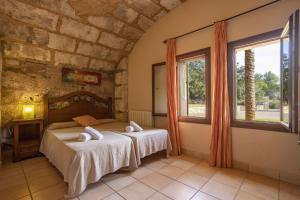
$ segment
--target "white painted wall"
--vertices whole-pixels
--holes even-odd
[[[224,1],[218,0],[189,0],[171,12],[152,27],[138,42],[129,57],[129,110],[141,110],[150,111],[152,107],[151,72],[151,65],[165,60],[166,46],[162,42],[164,39],[184,33],[255,7],[271,1],[269,0],[253,0],[249,1],[233,0],[228,0]],[[277,177],[280,171],[281,178],[286,179],[294,179],[294,182],[300,181],[300,147],[297,142],[299,138],[293,134],[249,129],[233,128],[233,144],[234,160],[250,165],[251,170]],[[240,17],[229,22],[228,25],[228,40],[232,41],[266,32],[280,28],[284,26],[290,14],[300,7],[300,0],[282,0],[281,2],[271,6]],[[182,141],[182,147],[187,150],[200,154],[209,154],[210,132],[210,125],[195,124],[189,123],[180,123],[180,129]],[[210,28],[185,37],[177,40],[178,54],[213,46],[213,29]],[[165,125],[165,119],[161,118],[156,118],[156,124],[161,127]]]

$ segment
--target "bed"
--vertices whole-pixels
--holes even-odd
[[[97,128],[103,131],[109,131],[127,136],[131,138],[134,144],[137,163],[139,166],[141,163],[141,158],[143,158],[152,154],[165,150],[166,152],[166,156],[168,157],[172,149],[172,148],[169,135],[167,130],[163,129],[160,129],[144,127],[144,130],[140,132],[135,132],[127,133],[124,131],[126,126],[128,126],[128,123],[116,122],[111,122],[109,123],[104,123],[97,126]]]
[[[40,150],[48,159],[63,175],[64,181],[68,183],[68,192],[67,197],[69,198],[77,196],[85,190],[88,184],[96,182],[100,180],[102,176],[116,171],[122,168],[136,169],[138,166],[136,159],[134,144],[130,137],[110,131],[102,131],[104,136],[102,140],[93,140],[86,142],[77,142],[78,134],[83,131],[83,127],[80,127],[72,122],[72,118],[81,115],[90,115],[98,119],[112,118],[112,99],[104,99],[88,92],[80,91],[82,92],[76,92],[56,98],[51,98],[45,97],[44,108],[45,118],[45,122],[48,127],[45,131],[42,140]]]

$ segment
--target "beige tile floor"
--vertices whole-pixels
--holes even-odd
[[[138,169],[132,172],[119,172],[103,177],[101,181],[97,183],[89,185],[85,192],[72,200],[122,200],[126,199],[133,200],[141,200],[145,199],[154,200],[171,200],[169,199],[182,200],[188,199],[195,200],[300,200],[300,187],[292,184],[286,183],[281,181],[235,169],[219,169],[210,167],[206,162],[186,156],[177,157],[173,157],[166,159],[155,155],[154,157],[143,160],[142,166]],[[67,187],[58,171],[43,157],[39,157],[22,161],[22,162],[6,164],[0,169],[0,199],[3,200],[63,200]]]

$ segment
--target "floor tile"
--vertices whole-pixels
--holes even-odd
[[[55,185],[63,182],[63,178],[57,174],[55,173],[49,173],[51,174],[46,174],[39,176],[41,177],[28,178],[28,182],[30,190],[34,193],[35,192],[48,187],[53,186]]]
[[[183,170],[187,170],[194,166],[195,164],[195,163],[180,159],[177,160],[171,163],[171,166],[174,166],[179,168]]]
[[[97,182],[99,183],[90,184],[87,188],[79,197],[80,200],[99,200],[104,198],[114,193],[114,191],[102,182]]]
[[[244,182],[241,187],[241,190],[252,194],[258,197],[269,200],[274,200],[278,199],[279,185],[279,181],[277,180],[262,176],[253,174],[249,174],[246,178]]]
[[[31,196],[29,195],[24,197],[23,197],[17,200],[32,200]]]
[[[210,195],[204,193],[200,191],[195,195],[194,195],[192,199],[190,200],[218,200],[218,199]]]
[[[140,179],[152,173],[153,173],[153,171],[145,167],[140,167],[134,171],[130,173],[130,177],[131,176],[137,179]]]
[[[1,178],[0,181],[0,191],[4,189],[6,189],[10,187],[13,187],[19,185],[23,185],[23,184],[27,185],[26,179],[24,175],[22,174],[18,174],[20,175],[16,175],[10,176],[6,178]]]
[[[0,190],[0,194],[1,200],[13,200],[21,198],[29,195],[30,193],[26,184],[18,184],[20,185],[9,186],[11,187],[6,187],[2,190]]]
[[[300,198],[300,186],[299,186],[292,184],[284,182],[280,182],[280,186],[279,197],[280,200],[299,200]]]
[[[198,191],[181,183],[176,181],[173,181],[173,182],[161,190],[161,194],[162,193],[171,198],[177,200],[187,200],[191,198],[191,197]]]
[[[34,165],[40,162],[48,162],[46,158],[43,156],[39,156],[41,157],[30,158],[32,159],[26,159],[22,161],[21,162],[22,166],[29,165]]]
[[[164,162],[168,164],[170,164],[179,159],[180,159],[180,156],[169,156],[168,158],[164,158],[160,159],[160,161]]]
[[[220,169],[212,178],[211,180],[221,183],[225,184],[238,188],[240,187],[247,174],[245,171],[234,169]]]
[[[110,195],[107,197],[102,200],[124,200],[124,198],[119,195],[120,194],[115,193],[111,195]]]
[[[211,168],[207,162],[200,162],[199,164],[193,167],[189,170],[189,172],[198,174],[198,175],[208,178],[210,178],[215,175],[218,170],[218,168],[212,167]]]
[[[19,175],[23,175],[23,171],[21,166],[22,165],[13,163],[11,164],[7,164],[7,165],[3,167],[3,165],[0,169],[0,179],[4,178],[5,179],[10,177],[11,176]]]
[[[150,200],[171,200],[171,199],[164,195],[158,192],[154,193],[150,198],[147,199]]]
[[[66,193],[67,189],[67,185],[63,183],[44,189],[32,194],[33,198],[33,200],[51,200],[62,199]]]
[[[206,184],[205,184],[201,190],[203,192],[213,196],[222,200],[233,200],[235,196],[238,191],[238,189],[234,187],[220,183],[211,180]]]
[[[164,163],[166,162],[158,161],[152,161],[154,162],[147,163],[146,162],[145,167],[149,168],[150,170],[157,171],[168,164]]]
[[[148,186],[145,185],[145,184],[138,182],[136,182],[126,187],[119,191],[119,194],[125,198],[125,199],[136,200],[141,200],[149,198],[155,191],[156,190],[154,190]]]
[[[184,169],[183,171],[182,169],[181,169],[170,165],[166,166],[162,168],[159,171],[158,169],[158,173],[162,174],[171,178],[175,179],[177,178],[184,173]]]
[[[207,182],[208,182],[208,179],[204,177],[198,175],[194,173],[187,172],[176,179],[178,180],[178,181],[183,183],[198,190]]]
[[[247,192],[243,191],[239,191],[237,196],[235,200],[265,200],[261,198]]]
[[[173,181],[173,180],[163,175],[157,173],[153,173],[141,179],[140,181],[149,186],[157,190],[159,190],[161,189]]]
[[[29,173],[31,173],[37,170],[45,168],[52,167],[47,161],[42,161],[40,162],[36,162],[38,163],[32,164],[22,165],[23,169],[26,174]]]
[[[117,191],[131,184],[137,180],[135,179],[130,176],[126,174],[111,174],[102,178],[102,181],[113,189]]]
[[[201,160],[201,159],[191,156],[186,155],[182,155],[180,159],[190,162],[195,163],[193,164],[197,164],[202,161]]]

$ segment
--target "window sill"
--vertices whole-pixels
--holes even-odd
[[[282,124],[279,122],[260,122],[256,121],[252,122],[247,121],[235,120],[231,122],[231,127],[244,128],[251,129],[264,130],[271,131],[286,132],[290,132],[287,127],[286,127]]]
[[[212,122],[208,119],[204,118],[193,117],[179,116],[178,118],[179,122],[183,122],[194,123],[205,124],[209,124]]]

